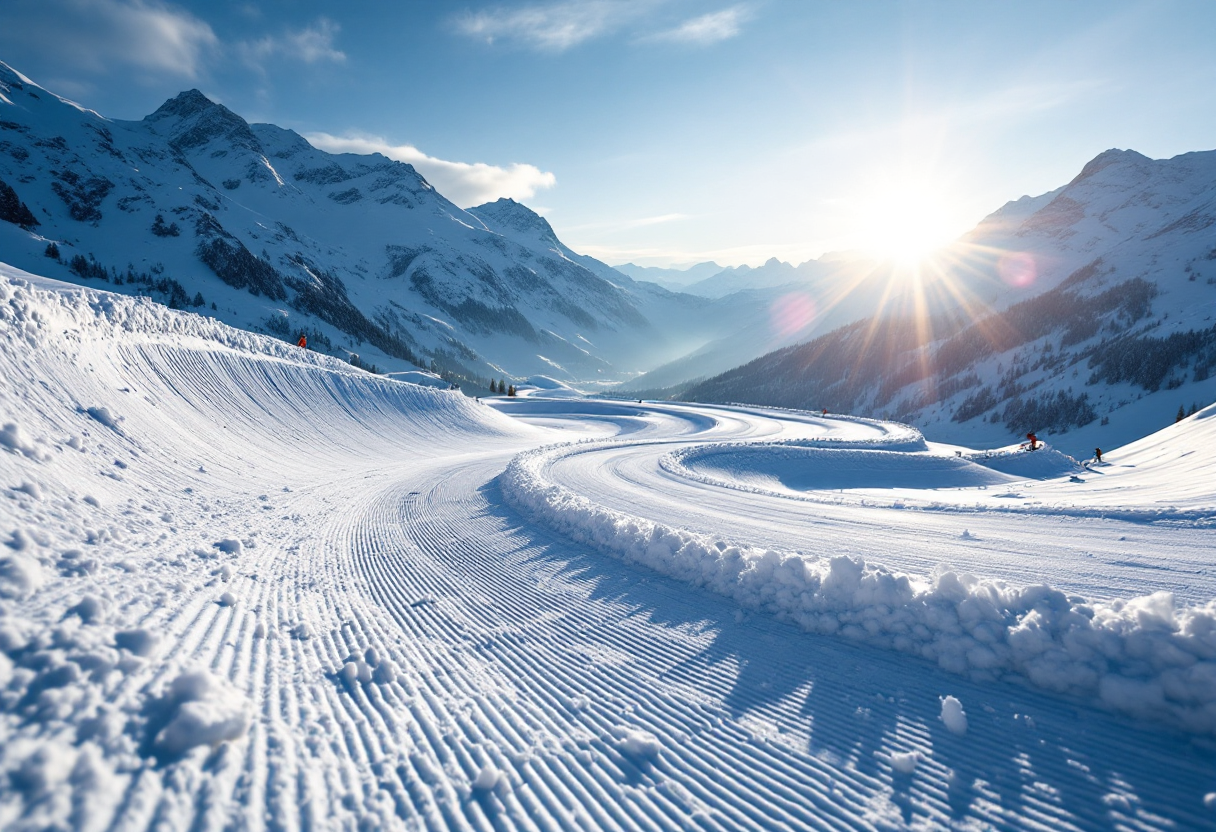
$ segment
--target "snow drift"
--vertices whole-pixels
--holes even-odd
[[[1046,585],[1021,586],[947,571],[928,578],[896,573],[880,565],[845,556],[819,557],[753,548],[725,539],[697,534],[605,508],[547,479],[546,469],[557,457],[601,449],[602,442],[575,447],[548,447],[517,455],[501,479],[505,498],[524,514],[604,553],[733,598],[746,607],[775,614],[811,632],[835,635],[929,659],[947,670],[979,679],[1018,679],[1050,691],[1086,698],[1133,716],[1160,720],[1193,732],[1216,735],[1216,604],[1179,608],[1169,592],[1096,604]]]

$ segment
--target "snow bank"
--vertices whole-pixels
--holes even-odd
[[[521,383],[516,385],[517,395],[551,398],[583,398],[585,394],[568,384],[544,375],[535,375],[527,378]]]
[[[1205,479],[1198,500],[1179,500],[1198,504],[1181,506],[1144,490],[1142,482],[1137,484],[1138,492],[1145,497],[1140,505],[1128,505],[1126,492],[1118,492],[1114,499],[1094,500],[1091,493],[1038,490],[1034,504],[992,500],[996,498],[1024,499],[1024,494],[990,492],[983,497],[987,502],[964,502],[976,498],[974,491],[961,497],[946,490],[1050,480],[1086,471],[1074,458],[1048,448],[1032,452],[1008,449],[950,456],[927,454],[923,437],[910,427],[913,436],[893,434],[878,440],[793,440],[781,442],[744,442],[695,445],[679,448],[659,458],[659,467],[672,475],[720,488],[811,502],[839,502],[831,493],[846,489],[869,489],[868,498],[883,499],[875,491],[897,488],[925,491],[922,501],[906,492],[889,496],[891,505],[899,508],[964,513],[1012,513],[1117,519],[1140,523],[1171,522],[1203,527],[1216,526],[1216,511]],[[1177,477],[1196,478],[1196,471],[1179,471]],[[1207,456],[1195,455],[1196,459],[1206,462]],[[932,489],[940,489],[945,493],[931,494]]]
[[[932,660],[947,670],[980,679],[1020,679],[1047,690],[1084,697],[1127,714],[1164,721],[1195,733],[1216,734],[1216,601],[1201,607],[1178,608],[1171,593],[1094,604],[1046,585],[1020,586],[947,571],[930,578],[893,572],[881,566],[845,556],[816,557],[750,547],[629,516],[598,505],[546,479],[545,470],[558,456],[603,448],[596,446],[544,448],[517,455],[501,478],[505,499],[524,514],[604,553],[698,585],[796,623],[809,632],[835,635]]]
[[[1012,478],[1021,479],[1050,479],[1080,472],[1085,469],[1074,458],[1058,451],[1043,443],[1043,447],[1031,452],[1014,448],[965,454],[962,458],[976,464],[1008,475]]]
[[[756,444],[721,449],[708,446],[676,453],[685,470],[713,479],[731,482],[769,482],[792,491],[907,488],[920,489],[974,487],[1013,482],[1015,478],[959,457],[885,450],[861,449],[827,449],[803,446]]]

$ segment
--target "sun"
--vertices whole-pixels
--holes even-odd
[[[862,201],[859,219],[861,248],[870,255],[905,269],[915,269],[932,254],[952,241],[960,233],[948,200],[928,183],[905,181],[887,184],[869,195]]]

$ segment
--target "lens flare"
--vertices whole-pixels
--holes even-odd
[[[1001,279],[1010,286],[1021,288],[1033,284],[1037,278],[1037,270],[1035,260],[1029,253],[1021,252],[1004,253],[998,262],[998,269]]]
[[[811,324],[817,316],[817,307],[813,298],[806,294],[794,292],[783,296],[774,301],[770,308],[771,325],[775,334],[783,338],[793,334]]]

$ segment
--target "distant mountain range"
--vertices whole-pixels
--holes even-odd
[[[1110,150],[1091,160],[1071,183],[1047,194],[1007,204],[944,252],[916,281],[872,271],[861,283],[871,297],[887,297],[883,311],[674,392],[689,400],[749,402],[887,416],[916,424],[930,437],[979,445],[1004,443],[1029,431],[1070,435],[1066,442],[1076,451],[1117,445],[1141,435],[1144,424],[1168,424],[1177,414],[1216,401],[1216,151],[1190,153],[1167,160],[1152,160],[1134,151]],[[811,299],[824,287],[806,283]]]

